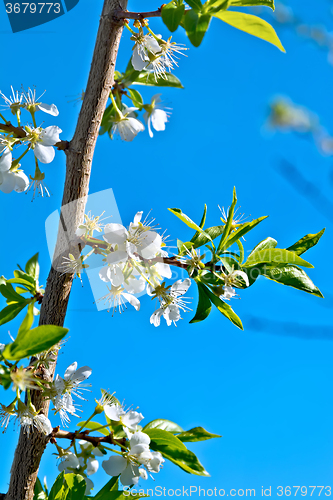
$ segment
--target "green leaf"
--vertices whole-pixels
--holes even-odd
[[[191,442],[202,441],[214,438],[218,438],[221,437],[220,435],[212,434],[205,430],[204,428],[200,427],[196,427],[181,433],[176,436],[179,439],[183,442]]]
[[[105,436],[109,436],[110,434],[110,430],[109,432],[107,428],[101,428],[102,424],[98,423],[100,422],[89,421],[88,423],[84,423],[87,421],[83,420],[75,424],[79,427],[82,427],[84,424],[84,428],[94,430],[98,429],[97,433],[98,432],[104,435]]]
[[[230,4],[230,0],[208,0],[204,5],[204,12],[212,15],[217,12],[221,11],[225,11],[229,6]]]
[[[161,12],[161,16],[164,23],[171,32],[176,31],[182,19],[184,13],[185,7],[183,3],[179,5],[173,1],[172,1],[165,5],[164,5]]]
[[[315,285],[305,272],[304,270],[296,266],[286,265],[288,266],[271,267],[265,265],[261,273],[263,275],[271,280],[275,281],[284,285],[290,286],[295,288],[322,298],[323,296],[319,289]]]
[[[94,500],[108,500],[109,497],[107,495],[111,494],[109,493],[118,491],[118,477],[112,477],[105,485],[97,494],[94,498]]]
[[[161,429],[172,433],[176,433],[183,432],[183,429],[177,424],[171,421],[164,419],[156,419],[146,424],[142,431],[145,432],[149,429]]]
[[[26,279],[25,279],[17,277],[15,278],[14,278],[7,280],[7,283],[14,284],[18,284],[24,286],[30,293],[35,294],[36,292],[36,284],[34,283],[32,283]]]
[[[241,12],[229,11],[224,11],[213,14],[213,16],[234,27],[247,33],[262,39],[274,45],[278,48],[283,52],[286,52],[274,29],[269,23],[258,17],[250,14],[246,14]]]
[[[37,478],[34,489],[34,496],[33,500],[48,500],[47,497],[46,493],[43,488],[41,483],[38,477]]]
[[[274,0],[229,0],[230,2],[230,6],[241,7],[246,7],[251,6],[249,7],[260,6],[265,6],[269,7],[274,11],[275,9]]]
[[[2,353],[4,357],[9,360],[19,360],[39,353],[49,349],[60,341],[67,333],[68,329],[59,326],[51,325],[41,325],[27,332],[19,337],[19,342],[15,341],[11,344],[7,345]]]
[[[68,486],[64,479],[65,473],[61,472],[57,477],[50,491],[48,500],[62,500],[66,499],[65,492],[68,491]]]
[[[262,216],[252,221],[244,223],[234,231],[230,234],[224,246],[225,250],[226,249],[233,245],[235,242],[246,234],[259,224],[262,221],[268,217],[269,216]]]
[[[209,315],[211,311],[211,304],[210,300],[205,292],[203,288],[205,287],[199,283],[197,283],[198,287],[198,291],[199,297],[197,309],[195,315],[191,320],[190,323],[194,323],[202,321],[206,319]]]
[[[269,237],[264,240],[261,241],[252,251],[249,256],[250,258],[252,255],[252,254],[258,251],[265,250],[263,249],[275,248],[277,244],[277,241],[274,239],[270,237]]]
[[[193,9],[198,11],[199,13],[202,10],[203,6],[202,2],[199,0],[191,0],[188,2],[187,0],[187,4]]]
[[[6,280],[4,276],[1,276],[0,279],[0,285],[5,284],[6,284]]]
[[[10,374],[11,373],[9,368],[7,366],[3,365],[0,364],[0,386],[1,384],[6,391],[11,385],[12,381]]]
[[[31,329],[34,319],[33,308],[34,310],[34,301],[33,301],[28,305],[27,312],[27,313],[22,323],[19,328],[18,333],[16,340],[16,342],[20,342],[20,338],[22,338],[27,331]]]
[[[315,234],[309,234],[305,236],[299,240],[294,244],[291,246],[286,249],[290,251],[291,251],[297,254],[297,255],[301,255],[302,254],[312,247],[316,245],[325,231],[325,228],[319,232]]]
[[[25,269],[26,273],[30,276],[36,281],[39,277],[40,267],[38,261],[39,253],[37,253],[32,257],[30,258],[26,264]]]
[[[204,233],[200,233],[194,240],[194,236],[191,240],[192,244],[193,243],[192,247],[197,248],[204,245],[208,243],[209,239],[206,235],[208,235],[211,239],[212,240],[218,237],[223,233],[225,226],[221,225],[219,226],[214,226],[205,229]]]
[[[211,19],[211,15],[207,14],[202,14],[192,9],[186,11],[183,22],[186,33],[191,43],[196,47],[200,45],[207,30],[209,26]]]
[[[158,429],[149,429],[145,431],[150,437],[151,441],[150,448],[161,453],[166,458],[187,472],[193,474],[203,476],[210,476],[204,468],[195,455],[195,454],[188,450],[184,444],[179,439],[169,432]]]
[[[65,496],[66,500],[83,500],[85,492],[86,486],[86,482],[84,478],[84,477],[79,474],[70,473],[66,473],[64,477],[69,489],[69,491],[66,497]]]
[[[127,92],[128,92],[131,99],[134,105],[135,106],[139,108],[143,105],[143,99],[141,95],[137,90],[130,88],[128,88]]]
[[[199,225],[200,228],[203,229],[205,224],[207,211],[207,206],[205,203],[204,208],[204,210],[203,215],[201,219],[201,221]],[[196,238],[200,236],[201,235],[201,231],[197,231],[194,235],[191,240],[191,242],[194,242]],[[209,241],[208,239],[207,241]]]
[[[209,241],[212,241],[211,237],[204,231],[194,222],[185,214],[180,210],[182,209],[174,208],[168,208],[168,210],[178,217],[181,220],[189,227],[206,236]]]
[[[253,252],[248,258],[246,262],[243,265],[243,267],[252,267],[262,263],[274,263],[279,265],[284,264],[289,264],[298,265],[309,268],[313,268],[313,266],[309,263],[300,257],[295,253],[285,249],[273,248]]]
[[[10,321],[16,317],[26,305],[27,305],[34,299],[24,299],[24,301],[13,303],[5,307],[0,313],[0,325],[2,325]]]
[[[243,326],[242,323],[240,319],[233,310],[230,306],[223,301],[206,287],[204,287],[204,290],[207,295],[211,301],[223,315],[229,319],[233,324],[242,330],[243,330]]]
[[[234,186],[233,193],[233,198],[232,203],[228,212],[227,220],[222,235],[219,245],[218,244],[217,254],[221,253],[225,250],[224,246],[229,236],[230,232],[232,228],[234,214],[234,210],[237,202],[237,199],[236,190]]]
[[[138,74],[133,76],[135,77],[130,84],[151,86],[158,87],[165,87],[184,88],[181,83],[179,79],[174,75],[170,73],[166,73],[164,78],[160,78],[156,80],[154,74],[146,71],[140,72],[134,72]]]
[[[10,283],[6,282],[5,284],[1,284],[0,287],[0,293],[7,299],[7,303],[18,302],[25,302],[26,299],[16,292],[13,287]]]

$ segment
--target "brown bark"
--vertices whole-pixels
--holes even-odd
[[[115,63],[124,22],[118,20],[115,14],[120,9],[125,10],[127,6],[127,0],[105,0],[101,18],[87,86],[75,133],[66,152],[67,159],[66,166],[66,176],[62,204],[62,213],[53,265],[49,274],[44,298],[41,307],[40,324],[52,324],[62,326],[64,323],[73,276],[72,274],[63,274],[59,269],[63,254],[68,256],[69,249],[74,252],[71,242],[74,238],[75,229],[82,222],[87,198],[93,155],[102,117],[114,78]],[[10,484],[5,500],[33,500],[34,486],[37,477],[40,460],[46,446],[48,439],[35,430],[29,437],[21,431],[12,466]],[[32,403],[47,416],[49,403],[42,400],[39,390],[32,393]],[[52,380],[57,360],[44,373],[44,379]]]

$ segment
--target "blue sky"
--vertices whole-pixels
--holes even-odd
[[[173,110],[165,132],[157,133],[151,140],[145,130],[130,145],[104,136],[99,138],[93,162],[90,193],[112,188],[122,221],[127,226],[137,211],[153,209],[153,215],[172,238],[185,240],[191,234],[166,208],[179,207],[194,220],[200,220],[204,202],[208,204],[208,225],[218,224],[220,215],[217,205],[229,207],[235,184],[242,212],[251,217],[270,216],[247,237],[245,244],[248,250],[267,236],[273,236],[283,248],[305,235],[328,227],[322,241],[306,255],[316,267],[308,273],[325,295],[325,301],[262,279],[231,304],[244,323],[244,332],[239,331],[216,311],[203,323],[189,325],[190,314],[185,314],[177,329],[163,324],[157,329],[148,323],[153,309],[150,299],[143,297],[140,314],[130,308],[122,315],[97,312],[87,278],[82,289],[79,280],[74,283],[66,323],[71,336],[59,358],[58,371],[60,375],[72,361],[92,367],[93,392],[83,407],[85,413],[92,409],[101,387],[109,389],[128,405],[139,406],[147,422],[155,418],[166,418],[177,422],[185,429],[200,425],[223,438],[190,446],[211,474],[210,478],[190,476],[168,463],[154,481],[141,484],[143,488],[161,486],[168,488],[199,486],[203,488],[256,488],[259,497],[262,487],[272,486],[272,497],[277,499],[276,486],[329,485],[333,475],[332,384],[333,329],[331,320],[332,298],[330,272],[324,260],[329,258],[332,241],[330,214],[325,215],[309,199],[302,196],[278,172],[282,158],[293,163],[307,180],[315,184],[325,197],[332,199],[332,161],[319,155],[313,143],[292,135],[276,134],[269,137],[262,132],[269,101],[276,95],[285,95],[316,112],[327,129],[333,132],[331,91],[333,80],[333,69],[327,62],[327,54],[283,27],[276,26],[287,53],[214,20],[200,48],[191,47],[176,73],[186,89],[162,89],[162,98]],[[28,31],[12,34],[4,7],[0,6],[0,43],[6,50],[0,82],[1,91],[36,85],[41,94],[46,88],[45,102],[57,104],[60,114],[56,119],[43,115],[46,125],[57,125],[63,130],[62,139],[71,139],[80,107],[67,102],[85,88],[102,2],[81,0],[75,9],[50,23]],[[50,264],[45,235],[45,219],[59,207],[65,172],[64,156],[60,151],[53,162],[45,167],[46,181],[54,196],[47,199],[37,198],[32,204],[30,194],[1,195],[2,217],[1,274],[10,277],[17,262],[24,264],[35,252],[40,251],[41,282],[45,283]],[[329,1],[317,1],[315,13],[310,2],[293,1],[293,7],[307,22],[333,27]],[[19,433],[11,428],[1,438],[1,450],[7,450],[0,481],[0,491],[6,491],[12,454]],[[50,447],[45,456],[40,476],[46,475],[50,485],[55,477],[55,458]],[[121,71],[127,66],[132,44],[125,32],[116,67]],[[15,336],[19,320],[1,328],[0,342],[8,342],[7,330]],[[133,2],[128,7],[132,10],[152,10],[158,6],[151,1]],[[97,490],[108,479],[102,470],[93,477]],[[150,26],[167,37],[167,31],[158,19]],[[177,30],[174,40],[187,44],[184,32]],[[140,87],[147,103],[155,90]],[[12,394],[5,393],[1,402],[8,402]]]

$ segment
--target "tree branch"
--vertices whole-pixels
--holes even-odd
[[[17,138],[24,139],[27,135],[26,130],[25,132],[24,127],[17,127],[11,124],[11,122],[8,122],[5,124],[0,123],[0,130],[3,131],[13,133]],[[66,140],[62,140],[60,141],[54,145],[59,150],[65,150],[69,148],[70,143]]]
[[[51,442],[53,438],[64,439],[68,439],[74,441],[75,439],[84,440],[93,444],[95,448],[102,443],[106,443],[122,447],[126,445],[126,438],[114,439],[112,433],[107,436],[103,436],[99,437],[95,436],[90,436],[87,431],[78,433],[79,432],[71,432],[59,430],[59,428],[55,428],[52,433]]]
[[[143,20],[147,18],[157,17],[161,17],[162,8],[167,4],[164,4],[155,11],[145,12],[140,13],[130,12],[124,10],[120,10],[115,13],[116,18],[120,20],[121,19],[128,19],[139,20],[139,21]]]
[[[47,280],[47,284],[40,314],[40,325],[51,324],[63,326],[73,279],[73,275],[63,274],[58,270],[57,264],[69,250],[77,254],[80,250],[76,247],[72,248],[76,228],[82,223],[88,192],[92,161],[97,138],[106,103],[114,81],[115,64],[123,27],[123,21],[118,21],[114,14],[119,8],[126,9],[128,0],[104,0],[103,8],[87,86],[74,136],[66,152],[67,159],[66,170],[66,177],[63,195],[61,216],[55,253],[52,267]],[[34,429],[29,438],[21,430],[18,444],[16,449],[11,471],[11,478],[6,500],[33,500],[34,492],[34,485],[37,477],[40,460],[49,439]],[[45,401],[39,391],[32,391],[32,401],[37,410],[47,415],[49,407],[49,401]],[[56,359],[50,365],[48,370],[44,370],[44,379],[49,381],[53,379],[56,364]]]

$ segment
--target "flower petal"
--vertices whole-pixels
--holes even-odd
[[[119,250],[109,253],[106,258],[108,263],[112,265],[118,264],[118,263],[122,262],[126,262],[128,258],[128,255],[126,251]]]
[[[36,110],[40,110],[44,112],[53,116],[58,116],[59,114],[59,112],[56,106],[57,105],[51,104],[51,105],[43,103],[40,103],[36,106]]]
[[[155,108],[152,113],[151,115],[151,119],[153,128],[157,131],[164,131],[165,129],[165,123],[169,122],[168,121],[168,117],[167,114],[164,110]]]
[[[135,428],[138,423],[144,418],[142,414],[132,410],[128,412],[122,417],[122,421],[124,425],[130,428]]]
[[[111,456],[109,459],[102,462],[102,466],[104,470],[108,475],[113,476],[117,476],[123,472],[126,468],[127,464],[127,460],[121,456]]]
[[[155,311],[154,312],[150,318],[150,323],[157,327],[160,325],[160,320],[163,313],[163,309],[161,308],[160,308]]]
[[[59,127],[55,126],[49,126],[42,131],[39,137],[40,142],[45,146],[52,146],[56,144],[56,143],[60,141],[59,135],[62,131]]]
[[[6,148],[0,159],[0,171],[4,172],[9,170],[11,167],[12,158],[12,154],[10,150],[7,148]]]
[[[122,292],[122,294],[125,299],[138,311],[140,310],[140,302],[138,298],[131,294]]]
[[[125,486],[136,485],[138,482],[140,477],[139,468],[139,467],[132,464],[128,464],[124,471],[120,476],[120,480],[123,486]]]
[[[123,225],[115,223],[110,223],[105,225],[104,232],[104,238],[108,243],[113,244],[121,244],[125,242],[128,236],[128,233],[126,229]]]
[[[53,160],[55,156],[55,151],[53,147],[51,146],[47,146],[37,142],[34,148],[34,153],[37,159],[41,161],[42,163],[47,164],[53,161]]]

